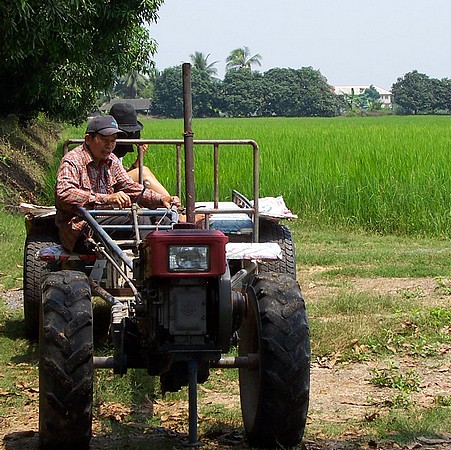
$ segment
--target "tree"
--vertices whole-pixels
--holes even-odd
[[[361,108],[365,110],[372,111],[377,111],[382,108],[382,104],[380,100],[380,95],[376,88],[371,84],[370,87],[365,89],[363,93],[359,95],[360,103]]]
[[[370,85],[370,87],[365,89],[364,93],[365,97],[374,102],[375,101],[380,100],[380,96],[381,97],[374,85]]]
[[[232,50],[228,57],[226,59],[226,71],[234,70],[243,69],[251,70],[253,65],[261,66],[261,62],[262,58],[260,54],[256,54],[250,57],[250,49],[245,46],[243,47]]]
[[[164,69],[157,77],[155,81],[154,96],[151,102],[150,109],[152,114],[165,117],[176,118],[183,117],[183,101],[182,78],[182,66],[175,66],[173,67]]]
[[[222,112],[227,115],[233,117],[246,117],[254,115],[261,115],[261,109],[263,102],[263,76],[258,72],[246,69],[230,70],[225,75],[224,80],[222,84],[220,104]]]
[[[434,103],[433,114],[451,114],[451,80],[445,78],[441,80],[435,79],[431,80]]]
[[[327,82],[327,79],[321,74],[319,70],[316,70],[311,67],[303,67],[297,71],[298,83],[300,87],[300,94],[302,101],[302,115],[309,117],[319,116],[320,117],[329,117],[339,115],[339,107],[340,103],[338,97],[334,94],[333,89]]]
[[[294,69],[282,68],[273,68],[263,74],[264,88],[264,98],[263,115],[268,116],[282,116],[291,117],[299,115],[299,99],[295,92],[297,89],[296,71]]]
[[[219,114],[219,94],[221,83],[218,79],[214,78],[206,72],[204,72],[194,69],[192,72],[192,86],[193,116],[197,118],[206,117],[217,117]]]
[[[99,93],[108,91],[118,77],[131,73],[145,73],[152,65],[151,58],[155,50],[155,44],[145,26],[156,19],[156,13],[163,0],[130,0],[126,2],[105,2],[101,0],[33,0],[21,1],[0,1],[0,58],[2,62],[0,69],[0,117],[12,113],[24,117],[31,117],[44,110],[51,118],[73,121],[82,120],[93,106]]]
[[[121,98],[133,98],[144,97],[140,93],[146,90],[149,86],[150,81],[147,75],[137,72],[133,72],[121,77],[118,82],[114,85],[113,90],[113,96]]]
[[[332,88],[322,74],[311,67],[304,67],[300,69],[289,69],[279,68],[271,69],[263,74],[264,83],[264,104],[262,110],[264,115],[269,116],[286,116],[290,117],[303,116],[335,116],[339,114],[339,110],[340,102],[337,95],[332,92]]]
[[[165,117],[178,118],[183,117],[183,94],[182,71],[181,65],[166,69],[158,75],[155,81],[154,95],[151,104],[151,113],[157,115]],[[195,117],[213,117],[218,115],[218,94],[220,82],[206,73],[198,70],[193,70],[191,74],[193,115]]]
[[[223,82],[210,76],[204,71],[193,68],[191,75],[194,117],[210,117],[217,116],[220,112],[230,117],[269,116],[334,116],[339,114],[341,104],[338,96],[334,94],[332,88],[327,82],[326,78],[318,71],[310,67],[296,69],[272,69],[264,74],[244,68],[226,72]],[[181,65],[164,70],[156,79],[154,96],[151,103],[151,110],[152,114],[168,117],[180,118],[183,114],[182,74]]]
[[[356,94],[354,88],[351,88],[351,92],[349,94],[345,93],[339,95],[342,100],[345,111],[346,110],[347,114],[353,116],[358,114],[362,111],[360,109],[361,105],[360,100],[360,96]]]
[[[347,115],[352,116],[361,115],[365,115],[367,111],[373,112],[382,110],[382,103],[380,99],[380,95],[374,85],[371,85],[358,95],[352,87],[350,93],[340,93],[338,96]]]
[[[213,67],[220,61],[215,61],[211,63],[208,63],[208,59],[210,56],[210,54],[205,55],[201,52],[196,51],[190,55],[191,60],[192,64],[192,67],[201,72],[205,72],[210,76],[217,76],[217,68]]]
[[[431,113],[433,110],[434,101],[433,88],[433,83],[428,76],[417,71],[413,70],[402,77],[398,78],[396,83],[393,83],[392,90],[394,102],[404,110],[406,114],[424,114]]]

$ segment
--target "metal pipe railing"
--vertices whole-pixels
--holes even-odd
[[[253,241],[258,243],[259,224],[259,148],[257,143],[253,140],[200,140],[192,139],[194,154],[196,147],[201,147],[208,146],[212,147],[214,154],[215,175],[214,178],[214,203],[215,208],[219,202],[219,170],[220,146],[234,146],[238,147],[251,146],[253,153],[253,198],[254,202],[252,210],[254,220]],[[184,139],[117,139],[116,144],[147,144],[151,146],[164,146],[173,145],[176,151],[176,160],[177,194],[181,198],[182,181],[181,170],[182,172],[181,149],[185,144]],[[69,139],[64,142],[63,147],[64,155],[69,151],[69,146],[78,145],[84,142],[84,139]],[[227,211],[216,209],[214,213],[222,213]],[[185,167],[185,175],[187,171]]]

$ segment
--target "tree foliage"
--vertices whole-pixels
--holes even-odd
[[[219,92],[221,84],[220,81],[213,77],[206,71],[204,71],[193,68],[192,75],[192,87],[193,115],[196,117],[215,117],[219,115],[219,105],[220,101]]]
[[[261,110],[263,99],[263,76],[258,72],[242,68],[226,72],[222,85],[221,94],[221,108],[224,114],[233,117],[246,117],[254,115],[261,115]]]
[[[380,101],[381,96],[377,90],[373,85],[369,85],[371,86],[365,90],[360,96],[362,109],[363,108],[369,111],[377,111],[382,109],[382,104],[381,99]]]
[[[206,72],[210,76],[217,76],[217,68],[213,67],[220,61],[215,61],[211,63],[207,62],[211,54],[204,55],[206,54],[196,51],[190,55],[191,60],[193,68],[197,69],[201,72]]]
[[[229,55],[226,59],[226,69],[227,71],[243,69],[251,70],[254,65],[261,66],[261,62],[262,58],[260,54],[250,55],[250,50],[247,46],[243,46],[245,47],[235,49],[231,51]]]
[[[392,91],[396,105],[405,114],[451,114],[451,80],[445,78],[441,80],[430,77],[415,70],[414,70],[397,79],[397,82],[393,84]]]
[[[433,106],[433,92],[431,79],[426,75],[415,70],[406,74],[402,77],[398,79],[396,83],[392,85],[392,92],[394,96],[394,100],[396,104],[402,107],[407,114],[425,114],[431,111]]]
[[[163,0],[113,0],[106,2],[102,0],[0,0],[0,56],[2,63],[0,67],[0,115],[16,114],[22,117],[31,117],[44,110],[52,118],[74,121],[82,119],[95,102],[98,93],[110,89],[116,79],[129,73],[144,72],[152,66],[151,57],[155,50],[155,45],[144,25],[157,19],[156,13]]]
[[[374,86],[375,85],[371,85],[367,88],[361,94],[356,94],[352,87],[350,94],[340,94],[343,106],[346,111],[347,115],[355,116],[358,115],[363,115],[367,111],[373,112],[376,111],[380,111],[382,108],[382,103],[380,99],[380,94]]]
[[[160,116],[174,118],[179,118],[183,117],[183,99],[182,66],[175,66],[164,70],[156,77],[153,98],[151,102],[151,113]],[[218,91],[220,82],[212,77],[205,71],[200,70],[193,68],[191,73],[193,117],[213,117],[218,115]]]
[[[432,89],[434,100],[434,113],[439,114],[451,114],[451,79],[445,78],[441,80],[436,79],[432,79]]]
[[[311,117],[316,116],[321,116],[326,117],[339,115],[339,110],[340,102],[338,98],[332,91],[332,87],[328,84],[326,79],[319,71],[309,67],[304,67],[300,69],[272,69],[264,73],[264,89],[265,93],[263,111],[263,115],[270,116],[286,116],[290,117],[301,116]]]
[[[193,67],[192,72],[193,117],[211,117],[220,114],[231,117],[268,116],[334,116],[339,114],[341,102],[338,96],[334,94],[332,88],[320,72],[310,67],[306,67],[299,69],[272,69],[263,74],[244,68],[227,71],[223,81],[210,77],[208,73]],[[153,114],[169,117],[182,117],[183,111],[181,66],[164,70],[156,80],[154,97],[151,107]]]
[[[144,75],[137,72],[133,72],[120,78],[116,84],[115,84],[113,92],[114,92],[115,96],[125,98],[136,98],[139,90],[143,88],[146,84],[147,80]]]
[[[133,72],[121,77],[114,85],[111,93],[114,98],[150,98],[153,96],[154,88],[154,75],[150,76],[137,72]]]
[[[220,114],[232,117],[267,116],[334,116],[339,114],[340,106],[340,100],[333,92],[325,77],[318,71],[310,67],[306,67],[299,69],[272,69],[263,74],[244,68],[227,71],[223,81],[211,77],[207,71],[193,67],[192,74],[193,117],[211,117]],[[164,70],[156,79],[154,95],[151,105],[152,114],[168,117],[182,117],[183,109],[182,76],[181,65]]]
[[[178,118],[183,117],[183,102],[182,79],[182,66],[176,66],[174,67],[166,68],[156,77],[154,91],[154,96],[151,102],[151,113],[155,115],[173,118]]]

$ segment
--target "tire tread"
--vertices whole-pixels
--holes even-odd
[[[282,259],[274,261],[264,261],[259,264],[259,273],[281,273],[289,275],[294,279],[296,279],[296,263],[294,246],[291,231],[288,226],[279,224],[279,223],[267,220],[262,220],[260,223],[259,236],[259,242],[267,242],[278,243],[281,248],[282,254]]]
[[[43,303],[40,331],[40,362],[39,435],[41,448],[48,449],[64,448],[69,449],[87,449],[91,438],[93,385],[93,335],[92,308],[89,284],[85,274],[74,271],[62,271],[49,274],[44,282],[42,291]]]
[[[260,324],[259,353],[260,357],[258,399],[253,419],[248,425],[244,415],[246,432],[250,446],[271,447],[278,445],[293,446],[300,444],[305,428],[309,398],[310,376],[310,337],[305,305],[298,283],[289,274],[269,273],[255,276],[248,287],[248,292],[256,298],[259,310],[256,322]],[[248,401],[246,390],[241,390],[241,379],[240,386],[242,403]]]

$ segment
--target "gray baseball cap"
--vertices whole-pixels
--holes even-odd
[[[104,135],[111,135],[116,134],[120,137],[126,137],[126,133],[119,129],[118,124],[114,117],[110,115],[100,115],[93,118],[88,124],[86,131],[86,133],[98,133]]]

